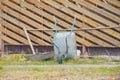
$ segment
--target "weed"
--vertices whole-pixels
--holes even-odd
[[[91,58],[91,60],[92,64],[96,64],[97,63],[97,59],[95,57]]]
[[[0,66],[0,70],[3,70],[3,68],[4,67]]]
[[[119,67],[109,68],[86,68],[88,69],[80,68],[71,68],[73,69],[69,68],[36,68],[20,69],[12,69],[0,70],[0,79],[3,80],[7,80],[9,78],[11,80],[20,80],[18,79],[27,80],[37,80],[35,79],[42,80],[56,80],[60,79],[61,80],[65,80],[66,77],[69,80],[83,80],[84,77],[84,80],[117,80],[118,74],[119,69],[120,71],[120,65]],[[112,79],[112,78],[116,78],[117,79]]]
[[[112,60],[112,62],[120,62],[120,60]]]
[[[6,56],[0,57],[0,64],[3,65],[55,65],[59,63],[57,61],[52,59],[50,60],[41,61],[37,61],[31,62],[33,61],[28,61],[26,60],[26,56],[30,56],[30,54],[26,54],[23,52],[20,53],[22,54],[10,54]],[[72,60],[70,59],[64,60],[64,63],[62,64],[106,64],[110,63],[113,64],[110,62],[115,62],[115,64],[120,64],[120,61],[118,60],[116,60],[112,61],[114,60],[109,60],[104,58],[96,57],[91,57],[93,58],[89,58],[83,59],[85,58],[80,58],[76,60]]]

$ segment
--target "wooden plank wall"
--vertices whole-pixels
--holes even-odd
[[[55,32],[50,29],[54,29],[54,17],[56,17],[58,29],[62,29],[66,30],[67,29],[71,29],[71,25],[73,24],[73,20],[76,15],[77,21],[76,19],[75,29],[77,44],[79,46],[84,45],[90,47],[120,47],[120,26],[119,28],[120,20],[120,1],[118,0],[106,0],[106,2],[103,1],[105,0],[0,0],[1,5],[0,6],[0,11],[1,9],[0,15],[1,19],[0,23],[1,25],[0,30],[3,34],[0,34],[0,39],[1,39],[7,43],[5,44],[16,45],[28,45],[28,42],[25,34],[23,28],[24,27],[27,29],[41,29],[41,31],[33,31],[35,30],[28,31],[33,44],[35,45],[46,46],[51,46],[50,36]],[[88,28],[85,30],[80,30],[78,29]],[[110,27],[114,27],[115,28],[110,28]],[[99,28],[103,28],[104,29],[99,29]]]

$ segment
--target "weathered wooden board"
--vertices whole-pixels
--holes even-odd
[[[55,33],[53,31],[49,31],[49,29],[54,29],[55,27],[54,21],[55,21],[54,17],[56,17],[57,25],[58,29],[71,29],[71,27],[73,23],[73,19],[76,15],[77,21],[76,19],[75,29],[88,28],[96,28],[100,27],[102,28],[114,26],[118,26],[120,23],[120,4],[119,6],[120,1],[114,0],[116,1],[110,0],[105,0],[109,3],[107,4],[101,0],[73,0],[72,2],[68,0],[45,0],[41,1],[35,0],[0,0],[1,4],[0,7],[1,13],[0,11],[0,16],[2,20],[0,22],[1,25],[0,30],[2,33],[0,36],[0,38],[6,42],[7,44],[16,45],[28,45],[28,42],[25,34],[23,28],[24,27],[29,30],[30,29],[40,29],[43,31],[36,31],[34,30],[28,31],[33,44],[36,45],[47,46],[51,46],[51,37],[49,37]],[[80,30],[75,31],[76,35],[77,45],[79,46],[83,45],[91,47],[120,47],[120,28],[109,28],[105,29],[84,30],[80,31]]]

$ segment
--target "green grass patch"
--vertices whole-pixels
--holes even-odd
[[[120,65],[119,67],[109,68],[88,68],[90,69],[86,68],[88,69],[80,68],[74,68],[76,69],[72,68],[36,68],[20,69],[4,69],[0,70],[0,79],[3,80],[17,80],[21,79],[24,80],[62,80],[66,79],[69,80],[82,80],[84,77],[84,80],[114,80],[111,78],[115,78],[115,80],[118,78],[118,72],[120,69]]]
[[[30,54],[26,54],[22,53],[20,54],[13,54],[2,56],[0,58],[0,64],[3,65],[55,65],[59,63],[55,60],[54,59],[41,61],[33,61],[35,62],[26,60],[26,56],[32,55]],[[115,62],[116,64],[120,64],[120,60],[110,60],[105,58],[97,57],[91,57],[93,58],[89,58],[83,59],[85,58],[80,58],[76,60],[72,60],[70,59],[64,60],[64,63],[62,64],[108,64],[112,62]]]
[[[27,68],[23,69],[25,68],[21,69],[7,69],[7,71],[20,71],[18,70],[22,71],[26,71],[37,72],[41,72],[39,73],[44,72],[42,73],[47,72],[51,72],[49,73],[53,72],[66,73],[67,72],[69,74],[78,74],[76,73],[83,74],[92,74],[90,73],[95,74],[99,74],[97,73],[102,74],[118,74],[119,70],[120,70],[120,66],[116,67],[110,68],[79,68],[73,69],[75,68],[31,68],[25,69]]]
[[[45,72],[46,70],[47,72],[53,72],[53,71],[63,72],[63,71],[66,71],[66,72],[72,73],[72,74],[81,73],[81,72],[85,74],[91,74],[91,73],[101,73],[102,74],[102,73],[118,74],[118,72],[120,70],[120,66],[119,67],[113,67],[113,68],[89,68],[89,69],[84,69],[84,68],[83,69],[70,69],[69,67],[67,70],[66,68],[52,69],[51,68],[50,69],[48,68],[46,69],[46,68],[32,68],[32,69],[30,69],[30,70],[33,70],[33,71],[38,71],[38,72]],[[29,69],[28,70],[29,70]]]
[[[82,80],[84,78],[85,78],[84,80],[103,80],[100,78],[104,76],[104,80],[109,80],[112,78],[118,78],[118,71],[120,70],[120,66],[112,68],[91,68],[87,69],[81,68],[50,68],[36,68],[20,69],[3,69],[3,67],[1,66],[8,65],[58,65],[58,62],[55,60],[54,59],[42,61],[36,61],[34,62],[26,60],[26,56],[30,56],[26,54],[11,54],[9,55],[8,55],[0,57],[0,80],[20,80],[18,79],[25,80],[59,80],[66,80],[64,79],[71,80]],[[112,62],[119,63],[120,63],[118,59],[118,61],[114,60],[110,60],[105,58],[97,57],[91,57],[93,58],[89,58],[83,59],[85,58],[80,58],[76,60],[74,60],[68,59],[64,61],[63,65],[69,65],[89,64],[108,64]],[[109,79],[108,78],[109,76]]]
[[[119,62],[120,64],[120,60],[112,60],[112,62]]]
[[[108,64],[106,63],[110,62],[110,60],[103,58],[95,57],[91,57],[93,58],[85,58],[87,59],[82,58],[75,60],[67,59],[69,60],[64,61],[64,64]]]
[[[0,70],[3,70],[3,68],[4,67],[0,66]]]
[[[0,77],[5,74],[5,70],[4,70],[3,66],[0,65]]]

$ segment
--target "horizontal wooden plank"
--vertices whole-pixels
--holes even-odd
[[[112,26],[110,27],[103,27],[91,28],[87,27],[89,28],[74,28],[73,31],[85,31],[96,30],[107,29],[111,29],[120,28],[120,26]],[[26,30],[33,31],[57,31],[54,29],[28,29]],[[71,31],[71,29],[56,29],[59,31]]]

